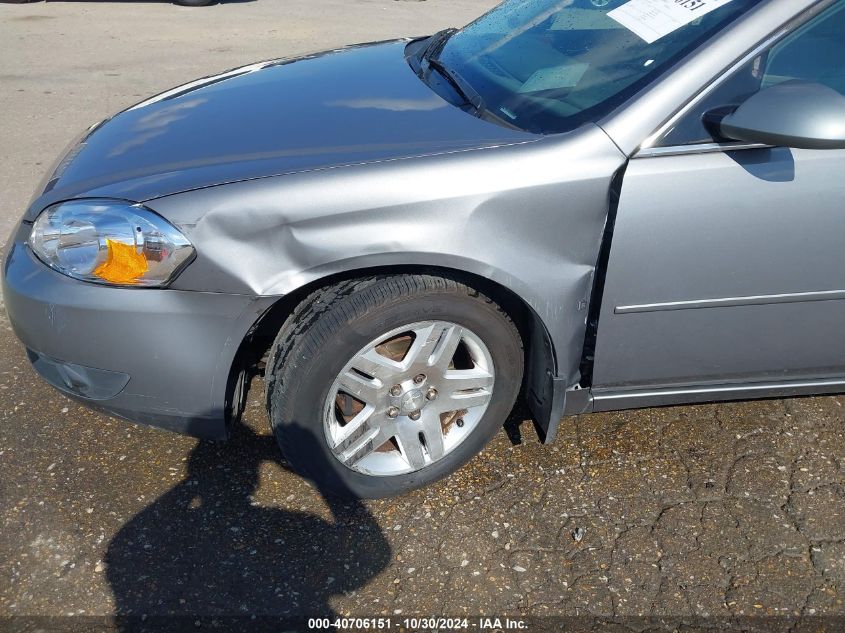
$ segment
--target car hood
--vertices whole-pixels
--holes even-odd
[[[218,184],[337,166],[473,149],[527,141],[538,137],[478,119],[445,101],[422,82],[410,68],[404,57],[405,40],[346,48],[296,59],[258,63],[194,82],[146,100],[97,125],[76,142],[46,181],[29,209],[32,215],[55,201],[77,197],[101,196],[141,201]]]

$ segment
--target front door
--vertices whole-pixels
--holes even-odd
[[[701,122],[702,114],[715,106],[739,103],[755,91],[792,78],[823,83],[845,95],[845,0],[841,0],[735,72],[677,121],[656,148],[644,151],[630,160],[622,185],[601,308],[592,383],[594,394],[643,389],[690,388],[703,390],[741,383],[769,384],[845,377],[845,151],[811,151],[714,143]]]

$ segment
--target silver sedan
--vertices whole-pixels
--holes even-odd
[[[449,29],[428,37],[361,45],[309,56],[258,63],[196,81],[143,101],[84,132],[50,170],[10,241],[3,268],[4,297],[12,324],[41,377],[70,396],[121,417],[203,437],[222,438],[237,421],[251,376],[263,373],[270,423],[289,462],[326,492],[362,497],[393,495],[446,476],[479,452],[520,400],[530,412],[546,442],[554,440],[561,415],[668,404],[845,391],[845,39],[845,0],[509,0],[462,29]]]

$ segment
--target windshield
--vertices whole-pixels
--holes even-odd
[[[565,132],[608,113],[718,31],[759,4],[763,0],[508,0],[458,32],[439,34],[441,41],[423,51],[433,62],[430,66],[446,72],[453,87],[471,87],[475,99],[464,99],[476,108],[478,115],[493,119],[525,130],[543,134]]]

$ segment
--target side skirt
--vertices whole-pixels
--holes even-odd
[[[712,385],[694,387],[582,390],[578,392],[589,391],[589,394],[578,393],[576,398],[571,390],[567,395],[564,415],[573,415],[581,413],[609,411],[659,406],[666,406],[715,402],[845,393],[845,377],[799,381]]]

